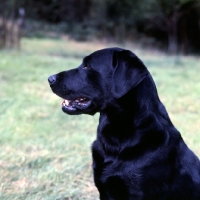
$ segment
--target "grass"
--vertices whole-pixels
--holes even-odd
[[[52,93],[47,82],[47,77],[50,75],[66,69],[73,68],[80,64],[82,57],[95,50],[110,46],[104,43],[95,42],[87,43],[77,43],[66,38],[58,39],[24,39],[22,45],[22,51],[0,51],[0,83],[1,87],[0,100],[0,199],[5,200],[77,200],[93,200],[98,199],[98,194],[93,184],[91,165],[91,159],[90,146],[95,137],[96,129],[98,122],[98,114],[93,117],[84,115],[76,116],[68,116],[61,111],[60,106],[62,100]],[[172,57],[148,50],[144,50],[128,45],[127,46],[135,52],[144,62],[148,67],[154,78],[157,85],[160,97],[166,106],[172,120],[175,125],[181,132],[183,137],[191,149],[200,157],[200,150],[199,146],[200,142],[200,84],[198,75],[200,70],[200,59],[197,57]]]

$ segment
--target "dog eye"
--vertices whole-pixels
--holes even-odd
[[[84,67],[83,65],[83,69],[90,69],[90,66],[89,65],[85,65]]]

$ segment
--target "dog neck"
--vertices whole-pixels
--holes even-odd
[[[114,106],[110,106],[106,108],[100,112],[100,118],[99,122],[97,139],[104,145],[109,146],[109,149],[120,151],[123,147],[124,144],[128,145],[127,141],[132,141],[128,143],[132,147],[137,145],[143,142],[151,148],[155,147],[158,144],[162,144],[162,141],[169,141],[165,138],[168,137],[169,139],[169,134],[165,130],[165,126],[171,127],[172,130],[177,132],[172,123],[163,105],[159,99],[157,92],[156,87],[151,77],[147,77],[147,78],[131,91],[120,99],[115,100]]]

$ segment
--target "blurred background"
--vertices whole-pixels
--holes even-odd
[[[116,0],[43,0],[1,0],[0,7],[0,45],[2,48],[6,46],[11,47],[20,45],[19,41],[22,36],[27,37],[45,37],[48,31],[66,34],[70,35],[74,40],[83,41],[94,39],[103,39],[120,42],[129,41],[139,43],[144,46],[146,45],[158,48],[169,53],[174,54],[178,53],[185,54],[191,53],[196,54],[200,53],[200,0],[146,0],[124,0],[122,1]]]
[[[129,49],[135,53],[144,63],[152,75],[157,87],[159,96],[166,108],[172,121],[177,128],[188,145],[196,154],[200,156],[200,29],[200,0],[83,0],[0,0],[0,200],[98,200],[98,193],[94,185],[91,166],[92,162],[90,147],[96,136],[99,115],[89,116],[85,115],[69,116],[62,112],[60,106],[63,100],[51,92],[47,79],[50,75],[79,66],[83,57],[99,49],[116,46]]]

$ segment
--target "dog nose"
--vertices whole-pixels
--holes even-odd
[[[53,75],[49,77],[48,80],[49,84],[51,85],[55,83],[56,81],[56,75]]]

